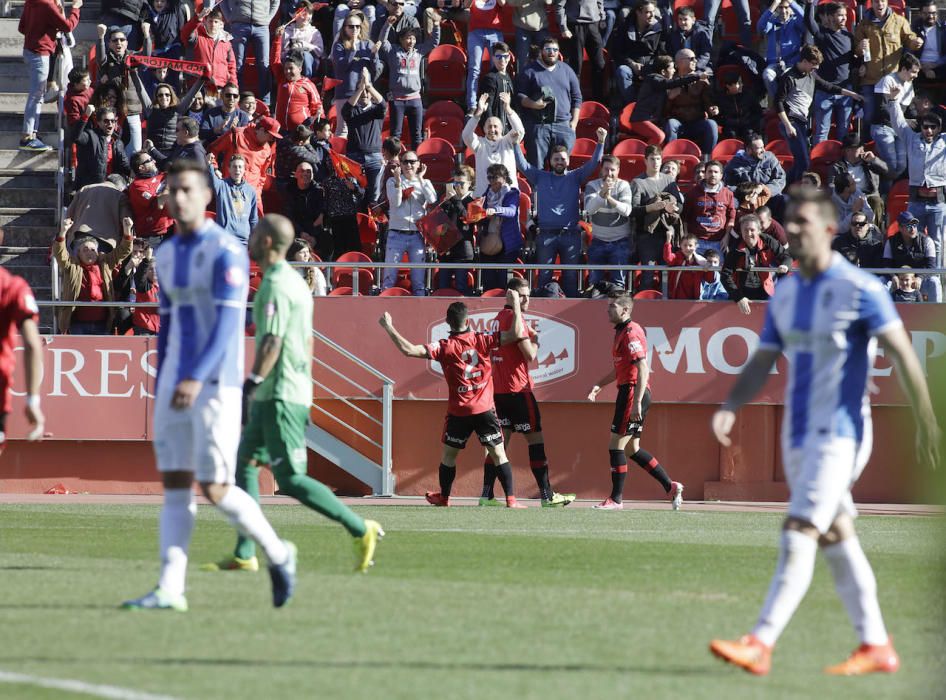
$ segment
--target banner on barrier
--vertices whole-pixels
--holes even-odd
[[[56,440],[146,440],[151,438],[151,416],[156,364],[156,338],[143,337],[47,336],[42,398],[48,429]],[[643,300],[635,305],[633,317],[647,332],[654,402],[720,404],[758,341],[765,308],[756,305],[747,317],[731,304]],[[385,310],[390,312],[399,331],[413,343],[429,343],[446,336],[448,330],[443,317],[452,298],[437,299],[328,297],[315,300],[315,328],[395,380],[395,398],[445,400],[447,390],[437,363],[406,358],[396,351],[376,321]],[[533,299],[524,320],[539,334],[539,352],[531,371],[539,401],[583,402],[590,388],[609,371],[612,334],[604,301]],[[923,367],[928,371],[946,362],[946,322],[943,305],[902,305],[900,309]],[[889,362],[880,356],[872,373],[874,404],[901,405],[906,403]],[[491,330],[502,299],[466,299],[473,328]],[[13,438],[27,434],[22,412],[23,390],[22,369],[18,361],[14,383],[14,409],[8,421],[8,435]],[[755,403],[781,404],[784,385],[784,365],[781,361]],[[612,384],[598,400],[611,401],[615,390]],[[248,358],[252,356],[252,339],[247,339]]]

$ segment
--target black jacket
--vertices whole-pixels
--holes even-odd
[[[207,154],[203,144],[199,141],[181,146],[176,144],[169,153],[159,151],[155,148],[152,148],[149,153],[155,160],[160,170],[165,171],[173,161],[180,159],[194,160],[200,162],[206,162],[207,158]]]
[[[875,157],[871,163],[861,162],[866,178],[865,184],[861,189],[864,194],[875,194],[879,192],[880,182],[881,178],[887,176],[889,171],[888,165],[880,157]],[[831,173],[832,177],[832,183],[824,183],[832,185],[834,176],[844,173],[849,173],[852,168],[843,157],[842,159],[833,164]]]
[[[75,186],[76,190],[86,185],[104,182],[107,176],[112,173],[130,176],[129,162],[124,150],[124,146],[121,141],[113,136],[111,142],[112,167],[109,172],[108,164],[109,140],[94,124],[93,119],[79,120],[72,128],[72,141],[76,147],[76,167]]]
[[[511,77],[507,74],[501,74],[496,71],[492,70],[481,78],[480,83],[479,94],[489,94],[489,101],[480,121],[480,127],[484,126],[487,119],[491,117],[497,117],[502,124],[502,134],[507,133],[511,126],[504,106],[498,97],[500,93],[505,92],[509,93],[511,97],[515,95],[515,91]]]
[[[284,203],[284,212],[294,225],[297,234],[304,234],[314,235],[315,230],[314,221],[323,213],[323,194],[321,188],[313,181],[312,185],[306,190],[300,190],[293,179],[289,184],[283,197]]]
[[[101,7],[102,14],[110,12],[127,18],[132,22],[136,22],[143,19],[147,16],[148,9],[144,0],[103,0]]]
[[[636,22],[636,12],[631,12],[621,27],[616,28],[609,42],[610,46],[610,56],[619,57],[622,63],[629,66],[632,61],[641,63],[646,69],[662,51],[664,40],[664,35],[659,22],[654,22],[642,32],[638,32]]]
[[[668,31],[666,40],[667,54],[673,58],[680,49],[689,48],[697,55],[697,65],[696,70],[700,72],[711,70],[712,32],[709,26],[703,21],[697,21],[692,28],[689,37],[685,37],[682,31],[678,27],[674,27]]]
[[[669,79],[658,73],[652,73],[647,75],[640,89],[636,105],[631,116],[631,122],[650,121],[660,122],[664,117],[664,110],[667,97],[667,91],[673,88],[683,87],[696,82],[701,78],[698,74],[691,74],[681,78]]]
[[[881,267],[883,250],[885,241],[884,237],[876,227],[871,224],[868,234],[862,239],[855,236],[850,231],[836,236],[832,242],[832,248],[840,253],[849,261],[856,266],[864,268]]]

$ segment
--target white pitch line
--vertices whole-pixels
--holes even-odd
[[[94,684],[72,679],[64,679],[48,678],[0,670],[0,683],[16,683],[52,689],[61,690],[115,700],[177,700],[171,696],[152,694],[131,689],[108,685]]]

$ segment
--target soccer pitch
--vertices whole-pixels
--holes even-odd
[[[265,509],[278,531],[300,546],[298,595],[282,611],[271,608],[268,574],[200,572],[197,566],[229,553],[233,531],[211,507],[200,506],[188,573],[190,613],[120,611],[116,605],[153,587],[157,572],[157,506],[67,505],[0,505],[0,602],[3,642],[0,646],[0,680],[16,673],[55,682],[68,679],[125,690],[127,698],[476,698],[942,698],[944,666],[944,526],[940,518],[865,516],[857,521],[861,538],[879,579],[881,605],[903,663],[898,675],[861,678],[827,678],[820,669],[845,658],[858,643],[820,559],[809,594],[776,648],[771,676],[755,678],[711,658],[706,646],[712,637],[737,638],[753,624],[774,567],[780,514],[637,510],[603,513],[584,508],[524,510],[395,506],[355,508],[363,515],[379,520],[387,531],[369,575],[353,575],[350,538],[341,529],[300,506],[270,506]],[[36,685],[0,681],[0,698],[89,697]]]

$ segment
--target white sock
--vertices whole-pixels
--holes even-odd
[[[854,536],[832,545],[822,548],[835,581],[836,590],[844,605],[851,621],[864,644],[881,645],[888,643],[888,638],[877,597],[877,588],[875,576],[857,537]]]
[[[238,531],[254,540],[264,551],[271,564],[280,565],[287,562],[289,555],[289,551],[285,544],[278,536],[264,515],[258,503],[243,490],[232,484],[217,506],[226,516]]]
[[[773,646],[791,618],[807,591],[812,579],[817,549],[817,540],[796,530],[783,530],[778,563],[765,601],[753,634],[767,645]]]
[[[188,558],[188,550],[196,516],[196,503],[193,498],[192,489],[164,489],[164,501],[159,520],[159,544],[161,560],[161,569],[158,586],[171,595],[183,595],[185,588],[186,569]]]

